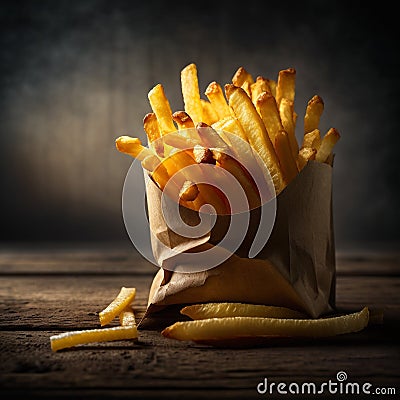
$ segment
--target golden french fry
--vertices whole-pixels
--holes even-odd
[[[283,130],[279,131],[275,138],[275,148],[279,159],[285,182],[288,184],[297,176],[298,172],[296,161],[293,157],[290,147],[290,145],[287,133]]]
[[[317,151],[315,148],[303,147],[299,150],[299,151],[297,159],[297,163],[299,170],[302,170],[305,166],[309,160],[315,160],[315,158]]]
[[[248,142],[247,136],[246,135],[237,118],[232,116],[230,116],[223,119],[222,119],[213,124],[212,123],[212,128],[219,131],[225,131],[236,135],[246,142]]]
[[[119,315],[119,319],[121,327],[122,326],[136,326],[136,322],[135,317],[133,310],[131,306],[129,306],[123,310],[122,311]]]
[[[136,288],[130,288],[122,287],[116,298],[103,310],[99,313],[99,317],[101,326],[107,325],[109,323],[118,315],[120,314],[122,310],[128,306],[134,300],[136,293]]]
[[[257,105],[256,104],[257,99],[259,95],[263,92],[271,92],[268,79],[265,78],[261,76],[258,76],[253,84],[251,84],[251,96],[253,104]]]
[[[281,170],[279,165],[279,161],[272,143],[262,120],[251,100],[244,91],[243,89],[232,85],[226,89],[230,94],[229,99],[229,103],[247,136],[248,141],[254,150],[260,157],[268,169],[274,184],[276,192],[279,193],[284,187],[284,183]]]
[[[307,148],[313,148],[317,150],[319,149],[321,142],[320,132],[319,129],[315,129],[311,131],[305,134],[304,133],[302,147]]]
[[[219,121],[220,120],[227,117],[230,117],[231,113],[223,92],[221,86],[217,82],[213,81],[208,86],[206,89],[205,94],[212,105],[218,116]]]
[[[143,168],[149,172],[150,177],[157,186],[163,191],[165,187],[170,178],[169,174],[165,167],[157,156],[147,156],[141,163]],[[178,190],[176,186],[174,190]]]
[[[247,198],[250,210],[259,207],[261,204],[261,199],[256,185],[253,179],[247,170],[234,158],[229,155],[222,152],[218,150],[213,150],[212,152],[219,166],[223,168],[233,175],[238,182],[241,186]]]
[[[83,344],[104,342],[121,340],[134,339],[138,339],[138,333],[136,325],[129,326],[119,326],[107,328],[75,331],[66,332],[56,335],[50,336],[51,349],[55,352],[63,349],[72,347]]]
[[[143,126],[147,136],[148,142],[148,146],[156,151],[157,154],[163,157],[164,155],[164,147],[162,141],[158,139],[160,139],[161,135],[156,115],[155,113],[149,113],[144,116],[143,122]]]
[[[294,102],[285,98],[282,98],[280,103],[279,110],[280,118],[282,123],[283,129],[287,132],[292,153],[293,158],[296,159],[299,149],[299,147],[295,133],[295,124],[294,107]]]
[[[151,156],[155,156],[154,152],[148,148],[142,145],[140,139],[128,136],[120,136],[115,140],[116,148],[121,152],[127,154],[142,161],[147,157]]]
[[[181,309],[181,314],[185,315],[195,320],[213,318],[236,317],[254,317],[273,318],[304,319],[308,317],[301,312],[284,307],[271,306],[245,303],[225,302],[219,302],[217,303],[209,303],[189,305]]]
[[[247,95],[251,98],[251,86],[254,82],[254,80],[250,73],[243,68],[245,67],[239,67],[232,78],[232,82],[234,86],[240,87],[244,90]]]
[[[315,157],[316,161],[323,162],[325,162],[328,158],[332,152],[333,148],[337,142],[340,138],[340,135],[338,131],[334,128],[330,128],[321,141],[321,144],[317,152]]]
[[[179,196],[180,200],[187,201],[194,201],[197,197],[199,193],[199,190],[197,186],[194,182],[189,181],[185,181],[179,193]]]
[[[282,98],[286,98],[289,100],[294,101],[295,95],[295,84],[296,72],[294,68],[290,68],[283,70],[279,71],[277,84],[276,89],[276,102],[279,107]]]
[[[195,64],[191,63],[181,70],[181,86],[184,104],[185,111],[191,118],[195,124],[203,120],[202,111],[202,104],[201,106],[199,87],[198,83],[197,68]]]
[[[234,317],[214,318],[190,321],[177,322],[166,328],[161,332],[164,337],[178,340],[199,342],[206,341],[218,341],[230,339],[264,337],[267,341],[271,336],[286,337],[315,338],[331,337],[338,335],[361,331],[368,325],[369,315],[369,309],[366,307],[359,312],[333,317],[314,319],[297,319],[275,318],[247,317]]]
[[[320,119],[324,109],[324,103],[321,97],[315,94],[308,102],[304,118],[304,134],[305,134],[319,128]]]
[[[178,126],[179,130],[186,130],[184,129],[194,128],[194,124],[190,116],[184,111],[177,111],[172,114],[172,117]]]
[[[284,129],[281,121],[279,111],[275,99],[270,92],[264,92],[259,95],[256,101],[256,108],[261,117],[267,131],[270,139],[273,144],[275,144],[275,139],[278,132]]]
[[[215,122],[219,119],[218,115],[209,101],[200,98],[200,102],[202,106],[202,120],[209,125],[213,124]]]
[[[176,130],[172,117],[172,111],[168,100],[165,94],[163,86],[161,84],[157,84],[156,86],[149,91],[148,96],[149,101],[152,109],[156,116],[158,123],[161,136]]]

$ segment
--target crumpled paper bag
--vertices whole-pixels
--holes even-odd
[[[270,237],[262,251],[254,258],[243,257],[248,251],[254,229],[258,227],[257,210],[252,210],[248,234],[238,251],[221,264],[209,270],[191,273],[179,272],[179,265],[175,265],[175,270],[162,268],[165,263],[185,263],[184,252],[203,250],[215,245],[213,238],[221,235],[221,226],[224,226],[223,215],[221,222],[216,224],[210,232],[199,238],[185,238],[176,234],[168,228],[161,211],[161,190],[149,179],[146,188],[150,230],[164,245],[159,248],[157,240],[152,245],[153,254],[161,267],[154,278],[149,293],[147,310],[144,318],[168,306],[173,305],[209,302],[241,302],[288,307],[304,312],[315,319],[335,309],[335,250],[332,207],[332,165],[310,161],[300,173],[277,197],[276,219]],[[194,211],[181,207],[182,219],[190,225],[197,225],[198,217]],[[184,256],[175,258],[176,251]]]

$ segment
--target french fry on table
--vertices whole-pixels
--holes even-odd
[[[178,340],[217,344],[217,342],[232,339],[239,343],[241,339],[261,337],[267,340],[272,337],[285,337],[318,338],[330,337],[338,335],[361,331],[368,325],[369,317],[369,311],[366,306],[361,311],[345,315],[315,319],[298,319],[276,318],[250,317],[234,317],[214,318],[177,322],[166,328],[161,332],[164,337]]]
[[[101,326],[107,325],[128,306],[132,303],[135,297],[136,293],[136,289],[132,288],[122,287],[118,294],[108,306],[99,313],[99,317]]]
[[[275,318],[304,319],[308,317],[303,313],[284,307],[262,305],[260,304],[241,303],[231,302],[217,302],[213,303],[209,303],[195,304],[183,307],[180,312],[180,313],[189,317],[194,320],[213,318],[236,317],[254,317]]]

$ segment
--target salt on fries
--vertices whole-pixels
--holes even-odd
[[[339,132],[333,127],[322,137],[319,128],[320,119],[324,109],[324,102],[320,96],[314,95],[308,102],[303,119],[304,129],[301,142],[296,139],[296,124],[299,116],[294,110],[296,71],[293,67],[279,71],[276,80],[261,76],[253,77],[243,66],[239,67],[233,75],[232,82],[222,85],[213,80],[206,88],[203,99],[200,93],[197,66],[193,62],[181,69],[180,80],[184,109],[173,112],[161,82],[157,84],[147,94],[152,111],[144,116],[143,125],[149,147],[142,146],[140,139],[123,136],[116,139],[116,146],[119,151],[139,159],[155,183],[162,191],[173,173],[187,165],[187,150],[173,161],[166,161],[179,150],[192,148],[197,144],[238,156],[237,161],[245,165],[241,151],[229,141],[226,132],[238,137],[251,146],[251,150],[268,170],[273,182],[276,194],[280,193],[297,175],[309,161],[331,163],[334,146],[340,138]],[[179,186],[171,185],[170,190],[175,190],[182,205],[197,211],[208,200],[214,207],[218,214],[229,213],[229,208],[219,192],[208,185],[199,185],[195,187],[187,182],[196,183],[192,176],[186,176]],[[241,184],[245,192],[251,185],[242,179]],[[201,130],[209,126],[206,136],[201,134]],[[253,200],[252,205],[260,204],[250,196]],[[198,130],[198,134],[189,133],[190,127],[192,132]],[[186,157],[186,160],[179,161],[179,157]],[[194,163],[202,163],[194,158]],[[177,168],[172,168],[171,164],[176,164]],[[216,160],[207,162],[216,164]],[[250,154],[246,154],[247,162]]]
[[[120,326],[111,327],[96,329],[80,330],[61,333],[50,337],[50,341],[51,349],[55,352],[67,348],[90,343],[96,343],[121,340],[134,339],[138,339],[138,332],[134,314],[131,305],[134,299],[136,292],[136,288],[130,288],[122,287],[118,295],[104,310],[99,313],[100,322],[102,326],[108,324],[117,316],[119,316]]]
[[[314,319],[301,319],[279,318],[259,317],[237,316],[233,317],[211,318],[189,321],[177,322],[161,331],[164,337],[179,340],[215,344],[233,339],[239,343],[241,339],[260,338],[267,340],[272,337],[318,338],[328,337],[361,331],[368,325],[369,317],[369,309],[366,307],[359,312],[333,317]]]

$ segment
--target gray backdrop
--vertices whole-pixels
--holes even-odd
[[[121,210],[121,190],[131,159],[115,150],[114,139],[123,134],[145,138],[141,120],[150,109],[146,94],[157,83],[162,82],[174,110],[183,109],[180,88],[180,70],[191,61],[198,65],[200,89],[204,91],[209,82],[215,80],[222,84],[229,82],[238,67],[243,65],[251,74],[275,78],[280,69],[294,67],[297,72],[296,112],[302,117],[308,100],[317,93],[325,100],[325,110],[321,122],[323,132],[333,125],[343,135],[336,148],[334,175],[334,219],[338,247],[363,243],[399,243],[399,137],[397,35],[398,23],[394,12],[381,3],[375,9],[364,2],[302,2],[201,2],[191,5],[187,2],[127,1],[14,1],[2,1],[0,47],[0,126],[1,240],[112,240],[127,241]]]

